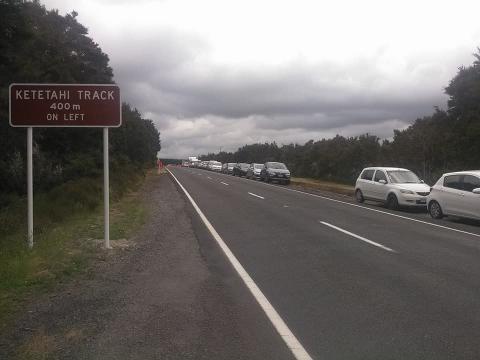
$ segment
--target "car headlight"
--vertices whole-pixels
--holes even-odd
[[[400,192],[403,194],[407,194],[414,195],[415,193],[413,191],[405,189],[400,189]]]

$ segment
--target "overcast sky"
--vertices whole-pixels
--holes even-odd
[[[256,142],[275,141],[279,144],[302,143],[336,135],[351,136],[368,132],[386,138],[393,136],[393,129],[406,127],[418,117],[431,114],[435,105],[445,108],[446,100],[444,89],[459,67],[473,63],[473,54],[480,45],[480,1],[364,0],[303,1],[229,0],[42,0],[47,8],[57,8],[63,14],[76,10],[81,23],[87,27],[90,35],[110,57],[116,81],[121,87],[123,100],[138,108],[144,116],[153,120],[161,133],[162,157],[184,157],[222,150],[233,151],[242,145]]]

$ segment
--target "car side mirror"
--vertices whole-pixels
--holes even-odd
[[[385,180],[381,179],[380,181],[379,179],[379,183],[383,184],[384,186],[387,182]]]
[[[480,188],[476,188],[472,190],[473,193],[479,195],[480,195]]]
[[[421,179],[420,181],[421,183],[425,183],[425,181]]]

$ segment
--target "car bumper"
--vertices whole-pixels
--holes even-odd
[[[275,175],[277,176],[271,176],[270,174],[269,178],[270,180],[279,181],[289,181],[290,179],[290,177]]]
[[[422,207],[426,207],[427,205],[427,196],[423,196],[410,194],[401,194],[403,195],[399,196],[398,201],[399,205],[405,206]]]

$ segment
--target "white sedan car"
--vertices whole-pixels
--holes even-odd
[[[363,170],[356,182],[355,191],[355,197],[358,202],[362,202],[365,200],[371,200],[383,202],[389,209],[396,209],[400,206],[426,207],[427,201],[427,196],[430,192],[430,187],[421,180],[410,170],[401,168],[383,167],[371,167]]]
[[[476,171],[464,171],[444,174],[432,188],[427,200],[429,213],[434,218],[438,219],[449,215],[480,220],[480,170]]]

